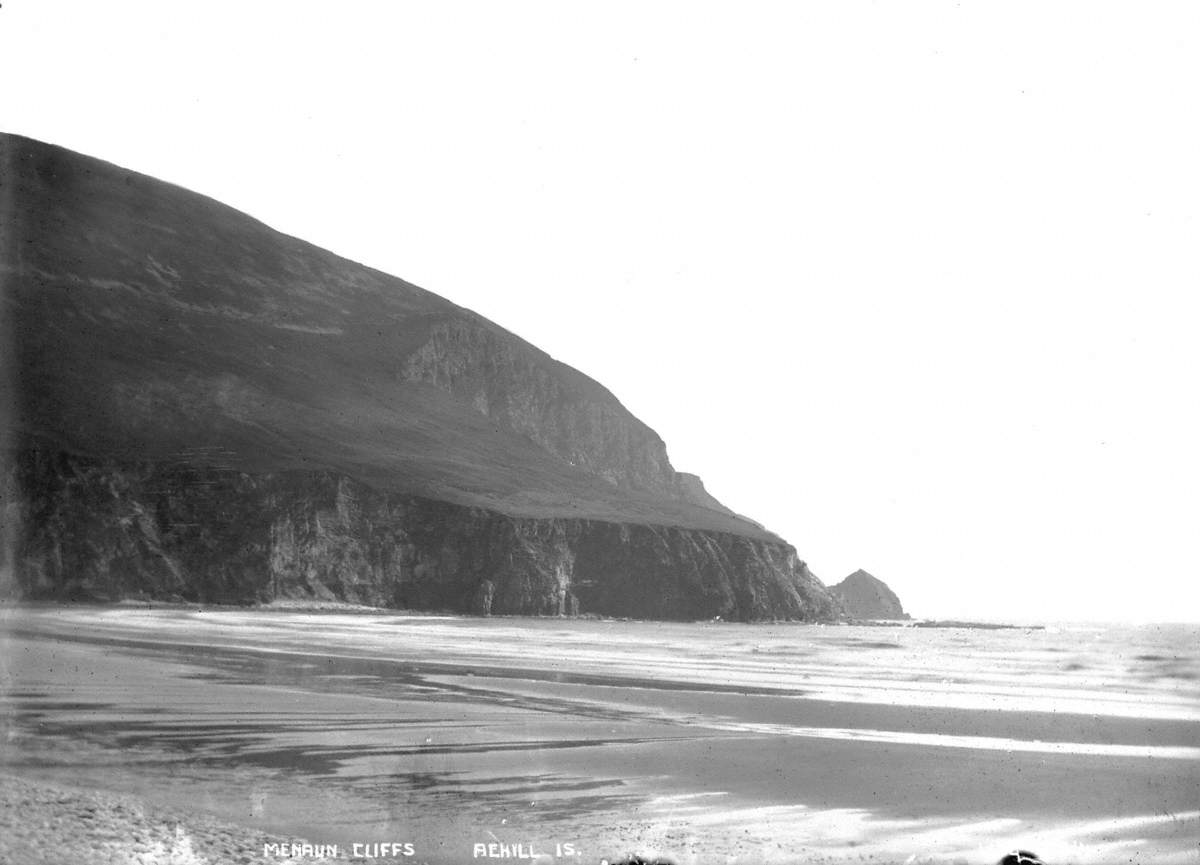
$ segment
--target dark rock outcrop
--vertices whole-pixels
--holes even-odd
[[[584,611],[631,617],[671,619],[825,619],[837,613],[825,590],[788,546],[733,534],[676,527],[576,519],[520,517],[403,494],[381,492],[331,472],[245,473],[175,464],[123,464],[31,450],[22,455],[8,480],[14,514],[25,529],[13,559],[25,595],[30,598],[101,601],[134,597],[235,604],[286,598],[489,614],[574,615]]]
[[[231,603],[303,598],[492,614],[605,614],[654,618],[816,619],[835,615],[836,604],[787,543],[715,501],[696,477],[674,471],[660,436],[627,411],[606,388],[486,319],[412,285],[287,236],[210,199],[94,159],[16,136],[1,135],[0,310],[3,314],[0,450],[5,459],[0,591],[21,597],[105,599],[133,596]]]
[[[855,572],[836,585],[829,587],[829,591],[842,606],[847,614],[856,619],[910,619],[909,615],[904,612],[900,600],[885,583],[861,569]]]

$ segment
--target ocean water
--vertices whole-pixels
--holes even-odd
[[[840,861],[991,862],[1018,845],[1057,862],[1200,862],[1200,628],[1193,625],[1063,625],[1008,630],[447,617],[376,613],[45,607],[6,609],[3,621],[4,772],[138,793],[323,843],[412,839],[423,862],[468,862],[478,842],[523,843],[544,861],[590,862],[629,851],[668,856],[679,863]]]

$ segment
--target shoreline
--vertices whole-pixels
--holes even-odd
[[[4,818],[25,824],[27,844],[12,861],[154,861],[188,865],[206,861],[287,861],[256,846],[299,835],[346,852],[353,841],[415,840],[415,855],[398,860],[453,865],[472,860],[475,843],[528,844],[541,855],[562,842],[586,853],[553,861],[592,865],[626,852],[673,857],[679,865],[864,861],[994,862],[1015,841],[1059,862],[1100,863],[1142,848],[1175,863],[1200,824],[1194,805],[1196,660],[1168,634],[1131,642],[1124,635],[1081,647],[1069,635],[987,636],[910,631],[871,635],[831,629],[724,630],[700,626],[433,618],[140,610],[126,607],[102,612],[56,608],[0,616],[10,727],[2,774],[22,776],[28,796]],[[77,856],[75,846],[47,854],[36,845],[76,828],[100,854]],[[99,793],[37,792],[56,784],[124,798],[123,812]]]
[[[0,598],[0,612],[24,609],[75,609],[79,608],[128,609],[151,611],[226,612],[392,615],[401,617],[448,618],[471,620],[602,622],[646,624],[680,624],[713,625],[850,627],[956,629],[979,630],[1040,630],[1059,625],[1104,625],[1084,620],[1052,623],[1038,622],[1020,623],[910,617],[899,619],[862,619],[850,617],[830,620],[766,619],[746,621],[724,619],[720,617],[708,619],[660,619],[610,616],[593,613],[566,615],[481,614],[446,609],[428,610],[374,606],[340,601],[285,599],[262,603],[228,604],[149,599],[125,598],[117,600],[69,600]],[[1188,623],[1154,622],[1146,625],[1171,625]]]

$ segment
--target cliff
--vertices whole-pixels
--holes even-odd
[[[696,477],[675,472],[661,439],[602,386],[502,328],[431,293],[283,234],[210,199],[88,157],[16,136],[0,136],[3,185],[0,269],[5,346],[3,375],[4,529],[0,534],[0,573],[10,594],[33,597],[112,599],[133,596],[235,603],[306,597],[419,608],[542,614],[594,613],[659,618],[825,618],[836,605],[788,544],[714,500]]]
[[[865,571],[860,569],[829,589],[830,594],[841,604],[847,614],[856,619],[910,619],[909,615],[904,612],[900,600],[886,584]]]

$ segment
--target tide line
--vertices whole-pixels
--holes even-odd
[[[706,728],[730,732],[855,741],[997,751],[1184,760],[1200,760],[1200,747],[1140,745],[1030,740],[999,737],[936,734],[919,732],[825,727],[807,727],[734,721],[704,720],[699,723]]]

